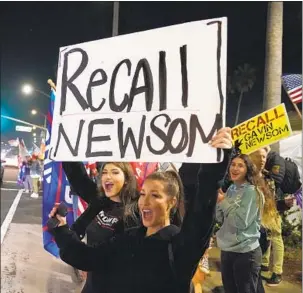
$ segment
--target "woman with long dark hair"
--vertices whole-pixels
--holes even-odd
[[[56,217],[61,224],[54,231],[55,239],[59,247],[62,260],[79,269],[90,271],[99,271],[104,277],[104,291],[108,293],[188,293],[190,283],[198,263],[201,257],[208,246],[214,223],[215,209],[217,197],[217,183],[224,175],[228,159],[225,155],[224,162],[215,164],[201,164],[197,179],[199,183],[197,193],[192,196],[182,223],[181,229],[171,223],[181,217],[179,213],[183,192],[183,186],[178,174],[172,171],[161,173],[153,173],[146,178],[141,190],[138,205],[143,226],[126,232],[122,235],[118,236],[95,247],[88,246],[81,242],[76,235],[66,224],[66,219],[57,214],[57,205],[53,209],[49,217]],[[216,148],[232,148],[231,129],[220,129],[211,142],[212,146]]]
[[[75,163],[70,162],[63,163],[63,167],[70,183],[74,191],[93,205],[96,204],[96,199],[104,197],[108,198],[107,205],[100,209],[95,218],[91,220],[85,230],[88,245],[95,246],[119,234],[123,233],[126,228],[134,227],[139,225],[139,218],[136,209],[139,194],[137,190],[137,182],[130,164],[126,163],[108,162],[101,165],[99,169],[99,183],[98,185],[89,178],[82,163]],[[95,293],[104,292],[103,286],[104,280],[104,275],[100,274],[96,271],[92,272],[88,272],[85,284],[81,293]],[[77,224],[77,220],[73,226],[76,230]]]
[[[258,188],[258,179],[255,167],[247,155],[238,155],[232,159],[229,170],[229,175],[230,179],[233,183],[227,190],[226,196],[221,195],[218,199],[217,212],[217,220],[223,223],[220,229],[217,233],[217,241],[218,245],[221,250],[221,268],[223,285],[226,293],[256,293],[257,289],[259,273],[261,266],[261,261],[262,255],[259,242],[261,218],[264,204],[264,195]]]

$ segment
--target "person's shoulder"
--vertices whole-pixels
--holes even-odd
[[[249,193],[250,194],[254,194],[256,193],[263,194],[262,189],[261,191],[260,187],[250,184],[248,184],[245,190],[245,192]]]
[[[251,193],[256,191],[257,189],[255,185],[251,184],[247,184],[245,187],[245,192],[250,192]]]
[[[142,236],[144,236],[146,232],[146,228],[142,226],[137,226],[139,227],[133,227],[126,229],[125,228],[125,233],[124,233],[126,237],[136,237],[144,235]]]
[[[280,162],[284,162],[284,158],[277,152],[273,151],[270,151],[267,156],[267,161],[274,161],[279,160]]]

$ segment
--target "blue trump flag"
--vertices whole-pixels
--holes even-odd
[[[43,237],[43,244],[45,249],[50,253],[56,257],[59,257],[59,250],[55,242],[53,237],[47,230],[47,222],[49,218],[48,216],[54,205],[56,203],[64,202],[68,209],[67,221],[70,226],[74,221],[73,212],[73,208],[72,199],[70,193],[70,187],[67,179],[60,162],[55,162],[49,159],[49,152],[51,133],[55,96],[55,93],[52,89],[51,94],[51,101],[48,112],[47,117],[47,130],[45,154],[44,166],[43,183],[43,192],[42,215]]]

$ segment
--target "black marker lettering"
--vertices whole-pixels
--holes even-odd
[[[165,153],[169,148],[169,146],[165,132],[163,132],[161,128],[157,127],[155,124],[155,120],[159,117],[165,117],[166,121],[164,125],[166,128],[171,120],[170,117],[166,114],[160,114],[156,116],[151,120],[150,125],[151,130],[162,140],[164,144],[163,148],[159,150],[155,150],[151,145],[151,140],[150,136],[147,136],[146,139],[146,143],[149,150],[151,152],[156,155],[161,155]]]
[[[166,52],[164,51],[160,51],[159,54],[159,97],[160,101],[159,109],[160,111],[168,109],[167,108],[167,77],[166,58]]]
[[[73,156],[77,156],[78,155],[78,151],[80,139],[81,137],[83,126],[85,122],[85,120],[80,120],[80,124],[78,130],[77,140],[76,141],[75,148],[73,148],[68,137],[63,127],[62,123],[59,124],[58,131],[58,137],[56,146],[54,154],[54,157],[56,157],[57,153],[61,138],[62,135],[69,149]]]
[[[112,152],[110,151],[101,151],[93,152],[91,151],[92,143],[97,141],[99,142],[112,140],[111,139],[109,135],[103,136],[97,136],[93,137],[93,129],[95,125],[107,125],[114,124],[114,120],[109,118],[104,118],[102,119],[97,119],[93,120],[89,123],[88,130],[88,140],[86,154],[87,159],[89,157],[108,156],[112,156]]]
[[[189,138],[188,135],[187,125],[184,119],[180,118],[174,119],[170,126],[167,135],[167,140],[170,144],[170,152],[173,154],[177,154],[182,152],[186,147],[188,143]],[[180,141],[175,149],[174,146],[173,148],[172,141],[174,134],[179,124],[181,125],[181,136],[182,134]]]
[[[141,153],[142,149],[145,130],[145,125],[146,117],[147,116],[143,115],[141,122],[139,134],[139,140],[138,145],[137,145],[133,132],[131,128],[127,128],[124,141],[123,140],[124,135],[123,134],[123,123],[121,117],[118,121],[118,138],[121,157],[122,158],[126,157],[125,156],[126,150],[130,140],[134,150],[135,151],[136,159],[138,159],[141,157]]]
[[[105,103],[105,99],[103,98],[99,106],[100,107],[95,108],[93,105],[92,98],[92,87],[99,86],[105,84],[107,81],[107,77],[106,72],[102,69],[97,69],[91,74],[89,83],[87,89],[86,95],[87,97],[87,101],[92,112],[95,112],[101,110]],[[101,76],[101,79],[95,80],[94,79],[95,77],[99,72]]]
[[[153,78],[149,63],[147,59],[142,59],[138,62],[134,75],[130,92],[129,102],[127,110],[129,113],[131,109],[133,104],[134,98],[137,94],[138,95],[142,93],[145,93],[146,110],[151,111],[153,100],[153,90],[154,92],[153,83]],[[144,86],[138,87],[137,86],[139,75],[139,74],[142,68],[144,80]]]
[[[222,37],[222,22],[220,21],[212,21],[206,24],[209,25],[217,24],[217,29],[218,27],[217,34],[217,79],[218,87],[220,98],[220,110],[219,114],[221,118],[221,119],[218,123],[218,129],[222,128],[223,126],[223,118],[222,120],[223,114],[223,110],[224,98],[222,89],[221,72],[221,57]],[[220,160],[222,152],[218,148],[217,153],[217,161],[221,161]]]
[[[182,104],[184,108],[188,107],[188,85],[187,66],[187,45],[183,45],[185,46],[180,47],[180,57],[181,65],[182,83]]]
[[[208,136],[206,136],[199,122],[197,115],[193,114],[192,114],[190,118],[190,122],[189,129],[190,137],[188,151],[186,155],[190,158],[192,156],[195,144],[196,136],[196,130],[198,130],[203,143],[208,143],[210,139],[214,136],[215,133],[218,128],[218,124],[220,121],[220,115],[216,114],[216,119],[212,128]]]
[[[115,112],[119,112],[123,111],[128,104],[129,102],[129,97],[126,93],[124,96],[124,98],[120,105],[117,105],[115,101],[114,91],[115,89],[116,78],[120,68],[122,64],[126,64],[127,68],[127,75],[130,76],[131,72],[131,61],[128,59],[124,59],[116,66],[113,72],[111,80],[109,95],[109,105],[111,110]]]
[[[83,72],[86,67],[88,63],[88,57],[87,53],[83,50],[79,48],[76,48],[69,51],[64,54],[64,60],[62,78],[61,94],[60,115],[65,111],[66,107],[66,101],[67,87],[71,91],[76,99],[83,110],[85,110],[90,107],[89,106],[88,104],[81,94],[78,89],[73,83],[76,78]],[[80,65],[73,75],[72,75],[69,80],[67,77],[68,67],[68,59],[69,55],[76,52],[81,53],[82,57]]]

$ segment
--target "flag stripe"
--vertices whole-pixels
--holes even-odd
[[[292,95],[291,98],[293,99],[297,99],[297,98],[302,96],[302,92],[298,93],[296,95]]]
[[[302,102],[302,75],[298,74],[288,74],[282,76],[282,80],[286,91],[290,99],[293,103],[297,104]]]
[[[294,89],[289,91],[290,94],[293,94],[302,90],[302,86],[300,86]]]
[[[79,198],[78,200],[78,207],[81,215],[84,211],[84,208]]]
[[[292,101],[295,103],[300,103],[302,101],[302,97],[298,98]]]
[[[302,96],[298,97],[297,97],[292,100],[295,101],[302,100]]]
[[[58,203],[60,202],[61,189],[62,183],[62,166],[60,163],[59,168],[59,174],[58,178],[56,198],[55,202]]]

